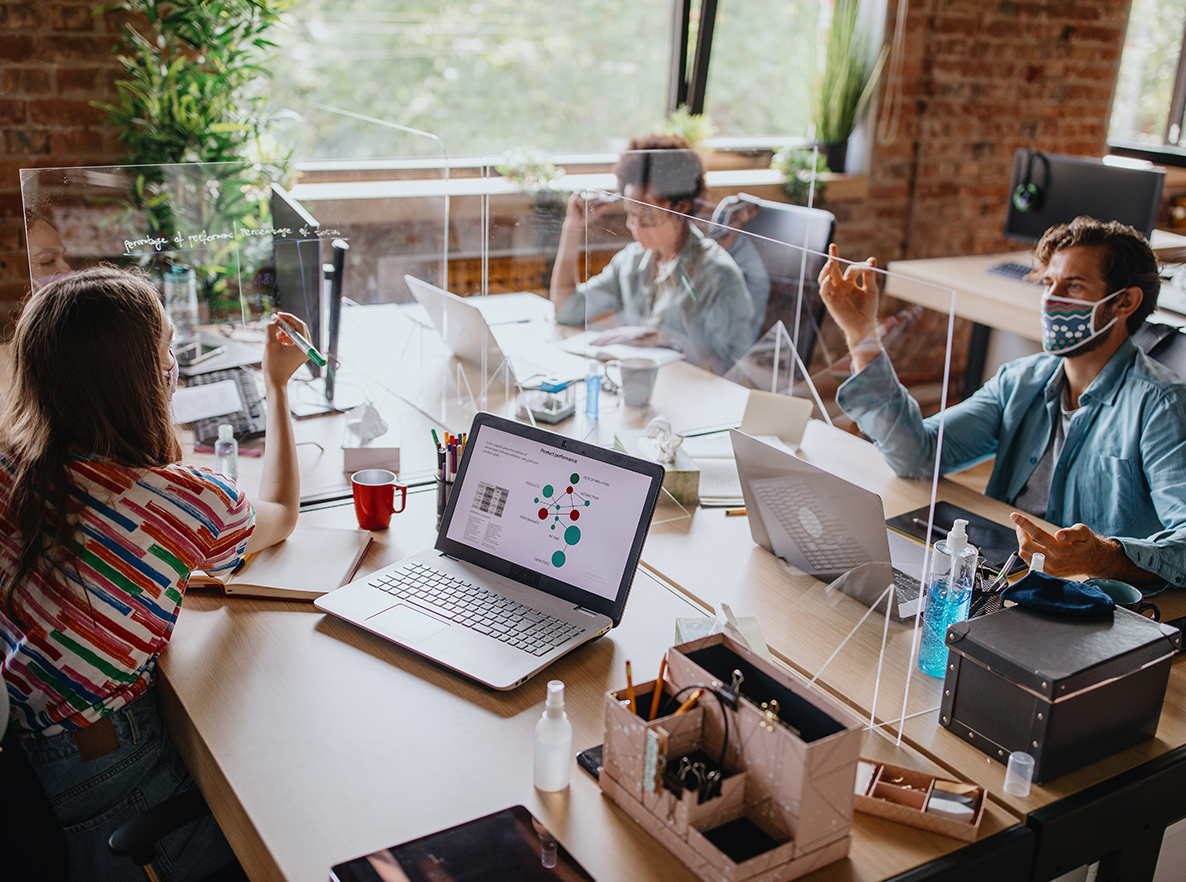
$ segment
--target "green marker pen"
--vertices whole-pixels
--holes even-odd
[[[327,364],[326,358],[316,350],[310,342],[281,317],[274,313],[272,317],[276,319],[280,329],[316,364],[323,367]]]

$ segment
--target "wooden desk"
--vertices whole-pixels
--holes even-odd
[[[909,696],[903,733],[905,741],[953,774],[989,787],[994,799],[1021,815],[1186,743],[1186,658],[1175,662],[1157,737],[1032,790],[1030,797],[1021,800],[1003,792],[1004,766],[938,726],[942,682],[922,674],[911,664],[912,632],[909,625],[891,622],[878,682],[878,662],[886,620],[874,614],[856,627],[869,608],[808,576],[790,574],[780,560],[754,544],[745,518],[725,518],[723,511],[700,509],[690,517],[653,526],[643,553],[644,565],[707,606],[728,602],[735,614],[757,616],[772,652],[809,678],[819,673],[819,684],[868,719],[876,697],[876,720],[896,734],[909,674]],[[897,479],[871,444],[813,420],[802,443],[803,458],[882,495],[887,515],[892,516],[929,503],[930,482]],[[938,497],[1006,524],[1009,507],[944,479]],[[1171,591],[1157,598],[1165,619],[1186,614],[1186,597]],[[855,627],[856,632],[830,663],[831,656]]]
[[[1039,285],[988,272],[988,268],[1007,261],[1031,266],[1032,251],[1010,253],[893,261],[887,264],[887,274],[883,286],[886,294],[945,313],[951,308],[951,290],[956,292],[955,314],[993,329],[1009,331],[1036,342],[1041,342],[1040,304],[1042,289]],[[1186,317],[1158,309],[1149,320],[1179,326],[1186,325]]]
[[[335,863],[518,803],[526,805],[598,880],[692,880],[692,875],[607,799],[588,775],[574,766],[568,792],[542,795],[532,787],[532,733],[542,711],[546,679],[564,679],[576,751],[602,742],[604,726],[603,692],[623,685],[625,660],[632,659],[640,677],[648,676],[672,641],[675,617],[705,613],[686,598],[640,570],[621,627],[555,664],[544,674],[509,694],[492,692],[305,605],[235,599],[194,592],[187,597],[173,637],[160,662],[159,692],[171,732],[252,880],[321,881]],[[852,856],[807,877],[814,880],[868,880],[885,878],[961,847],[960,841],[857,814]],[[418,493],[366,559],[366,567],[378,567],[432,542],[434,514],[433,494]],[[938,773],[939,768],[912,751],[871,733],[862,752],[869,757]],[[986,835],[1017,823],[1017,815],[993,804],[983,820]],[[345,506],[301,515],[307,523],[344,524],[354,517]]]

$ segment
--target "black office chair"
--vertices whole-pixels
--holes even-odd
[[[1186,378],[1186,335],[1176,326],[1145,321],[1133,336],[1134,343],[1149,356],[1172,370],[1181,377]]]
[[[162,878],[156,863],[155,843],[161,838],[210,813],[209,807],[200,791],[196,789],[173,797],[147,810],[138,817],[117,829],[109,838],[109,849],[115,855],[128,857],[143,869],[150,882],[155,882]],[[247,882],[247,877],[238,861],[234,862],[206,877],[202,882]]]
[[[1029,873],[1036,840],[1034,833],[1024,826],[1014,826],[891,878],[886,882],[1010,882],[1027,879]]]
[[[799,315],[798,351],[805,365],[809,363],[826,309],[819,296],[817,279],[826,259],[816,255],[826,253],[835,231],[835,216],[828,211],[766,200],[742,193],[722,200],[714,211],[713,223],[722,223],[732,207],[743,201],[759,206],[757,215],[743,227],[764,263],[770,278],[769,296],[766,302],[755,302],[755,309],[763,317],[757,333],[758,338],[780,319],[794,337],[796,306],[799,295],[799,279],[803,278],[803,303]]]
[[[1031,882],[1047,882],[1083,866],[1099,862],[1097,882],[1149,882],[1153,879],[1166,827],[1186,816],[1186,745],[1164,755],[1029,814],[1025,824],[1037,835]]]

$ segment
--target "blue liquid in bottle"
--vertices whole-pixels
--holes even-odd
[[[944,642],[948,626],[967,619],[971,599],[977,549],[967,543],[966,520],[956,520],[946,541],[936,544],[921,627],[922,631],[918,665],[923,673],[938,678],[945,677],[949,649]]]

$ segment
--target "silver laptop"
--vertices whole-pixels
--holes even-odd
[[[486,364],[489,371],[494,372],[504,360],[509,364],[518,384],[531,385],[544,378],[570,382],[582,380],[588,371],[584,359],[541,340],[538,329],[524,326],[538,323],[541,318],[541,309],[525,309],[523,321],[512,320],[497,308],[492,311],[497,318],[488,319],[483,308],[471,299],[463,298],[409,275],[405,275],[405,281],[452,353],[472,365],[481,366],[483,343],[486,349]],[[497,295],[489,299],[497,302],[503,295]],[[512,306],[522,306],[522,301],[516,301]],[[532,296],[537,302],[544,299]]]
[[[663,466],[482,412],[475,418],[435,546],[316,599],[317,607],[494,688],[510,690],[578,646],[605,633],[620,622],[663,478]]]
[[[876,604],[892,581],[895,586],[891,617],[900,621],[913,618],[918,609],[925,548],[887,529],[881,497],[768,444],[732,429],[731,437],[753,541],[800,570],[827,582],[839,581],[838,588],[868,606]]]

